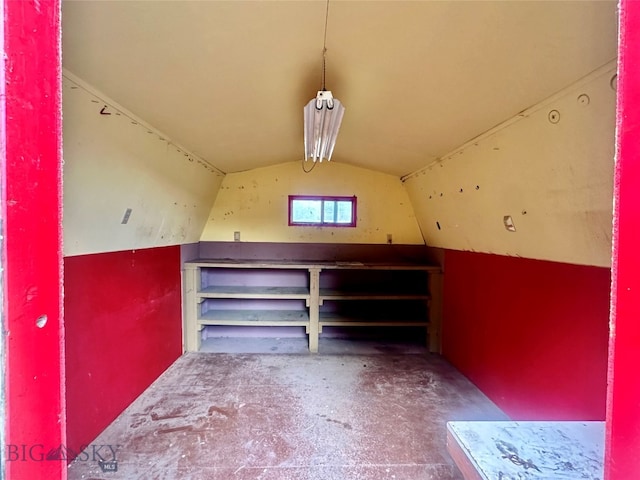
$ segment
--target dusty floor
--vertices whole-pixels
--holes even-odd
[[[437,355],[379,352],[374,354],[189,353],[183,356],[95,440],[94,444],[119,445],[113,463],[108,451],[103,451],[104,464],[100,465],[91,458],[73,463],[69,469],[69,479],[186,479],[360,480],[462,479],[445,448],[446,420],[506,419],[504,415],[468,381]]]

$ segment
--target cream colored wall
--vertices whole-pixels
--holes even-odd
[[[590,265],[610,266],[615,114],[615,92],[611,85],[615,72],[615,64],[609,64],[551,98],[518,115],[509,121],[405,179],[405,184],[427,244],[433,246]],[[516,228],[515,232],[506,231],[503,221],[505,215],[510,215]]]
[[[234,241],[234,232],[240,232],[240,241],[249,242],[361,243],[370,244],[387,244],[387,234],[391,234],[393,244],[424,244],[423,240],[407,194],[401,182],[397,177],[335,162],[324,162],[318,165],[309,173],[303,172],[299,161],[237,173],[228,174],[223,182],[200,240],[207,241]],[[288,195],[310,195],[357,196],[357,228],[337,227],[288,227]]]
[[[175,145],[135,116],[66,71],[63,78],[64,150],[64,228],[65,256],[204,241],[232,241],[237,230],[242,242],[284,242],[385,244],[390,233],[394,244],[424,244],[431,246],[602,266],[610,264],[615,103],[615,92],[610,85],[616,66],[611,63],[551,98],[527,110],[434,163],[400,181],[397,177],[336,162],[320,164],[306,175],[297,161],[225,176],[205,161]],[[358,228],[294,227],[287,226],[287,198],[291,194],[358,196]],[[505,215],[512,216],[517,232],[508,232],[502,223]],[[132,211],[127,225],[121,222],[128,207]],[[551,110],[559,113],[558,123],[549,120]]]
[[[64,251],[66,256],[198,242],[208,214],[224,175],[206,162],[172,143],[160,133],[65,70],[63,78],[64,238]],[[121,223],[127,209],[132,209],[127,224]]]

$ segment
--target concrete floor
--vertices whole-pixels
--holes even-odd
[[[105,453],[106,468],[117,466],[117,471],[103,471],[95,460],[75,461],[69,468],[69,479],[97,480],[134,479],[224,479],[305,480],[462,479],[445,448],[446,422],[450,420],[501,420],[507,417],[468,381],[439,356],[426,353],[410,354],[375,348],[370,353],[334,354],[188,353],[179,359],[92,443],[119,446],[113,463]]]

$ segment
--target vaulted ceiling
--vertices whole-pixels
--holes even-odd
[[[617,33],[615,1],[365,1],[331,0],[328,8],[326,86],[347,108],[332,160],[401,176],[416,170],[583,77],[616,57]],[[303,158],[303,107],[322,86],[322,53],[327,3],[323,1],[90,1],[64,0],[63,5],[63,67],[166,134],[172,140],[226,172],[237,172]]]

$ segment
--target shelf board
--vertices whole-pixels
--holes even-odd
[[[309,323],[309,315],[307,311],[301,310],[210,310],[202,314],[198,319],[199,325],[240,325],[247,326],[252,325],[275,326],[307,326]]]
[[[320,289],[320,301],[327,300],[429,300],[431,296],[427,293],[421,293],[417,292],[411,293],[398,292],[380,291],[354,291],[346,290],[324,289]]]
[[[343,315],[335,313],[319,313],[319,322],[320,326],[387,326],[408,327],[412,326],[421,327],[425,327],[429,326],[429,321],[425,318],[404,318],[396,316],[387,315],[383,316],[367,315],[363,315],[359,316],[355,315]]]
[[[441,269],[439,266],[416,263],[392,263],[348,261],[288,260],[239,259],[196,259],[185,263],[186,265],[204,268],[229,268],[250,269],[254,268],[261,269],[267,268],[278,269],[308,269],[312,268],[331,269],[362,270],[419,270],[434,273],[440,273]]]
[[[274,287],[262,286],[258,287],[248,286],[210,286],[198,291],[197,296],[203,298],[242,298],[265,299],[308,299],[310,295],[309,289],[304,287]]]
[[[441,268],[437,266],[411,263],[392,263],[364,262],[326,262],[321,265],[323,269],[367,270],[385,270],[406,271],[410,270],[437,273],[441,272]]]

